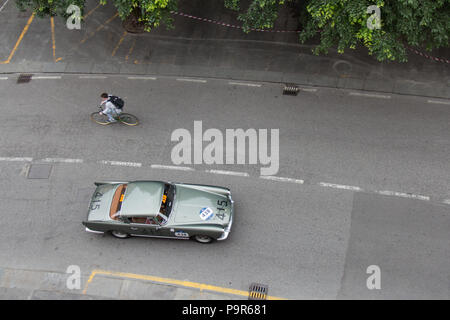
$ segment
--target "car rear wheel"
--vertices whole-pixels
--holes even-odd
[[[192,238],[194,238],[194,240],[200,243],[201,243],[205,244],[213,242],[213,238],[210,237],[205,235],[196,235]]]
[[[126,233],[119,231],[111,231],[111,234],[115,237],[121,239],[125,239],[131,236],[127,233]]]

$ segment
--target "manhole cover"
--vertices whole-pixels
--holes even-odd
[[[286,84],[283,90],[283,95],[294,95],[294,96],[298,95],[299,90],[298,86],[291,84]]]
[[[48,179],[50,175],[52,167],[52,165],[42,164],[32,164],[29,170],[28,174],[28,178],[31,179]]]
[[[32,74],[20,74],[17,80],[17,83],[26,83],[30,82],[32,78]]]
[[[248,299],[251,300],[266,300],[268,291],[268,286],[263,284],[253,283],[252,283],[249,288],[249,295]]]

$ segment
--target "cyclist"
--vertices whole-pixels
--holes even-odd
[[[118,115],[122,112],[122,110],[116,107],[109,99],[113,96],[106,93],[102,93],[101,95],[101,99],[102,101],[100,105],[104,107],[103,111],[99,112],[99,114],[103,114],[108,116],[108,122],[112,123],[113,122],[117,122],[117,121],[114,117]]]

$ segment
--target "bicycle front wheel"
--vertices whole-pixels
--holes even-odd
[[[135,126],[138,125],[139,122],[137,117],[131,114],[125,113],[120,113],[118,117],[120,121],[127,125],[131,126]]]
[[[93,112],[90,117],[92,121],[98,124],[103,125],[107,125],[111,123],[109,121],[108,123],[108,118],[106,115],[100,114],[98,113],[100,112]]]

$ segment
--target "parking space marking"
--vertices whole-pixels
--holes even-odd
[[[63,59],[61,57],[57,58],[56,57],[56,47],[55,32],[54,17],[52,17],[50,18],[51,24],[52,42],[53,59],[55,63]]]
[[[88,17],[100,7],[101,3],[98,4],[98,5],[86,14],[83,18],[86,19]]]
[[[22,31],[22,32],[19,37],[7,60],[3,61],[0,61],[0,64],[9,64],[14,55],[28,30],[31,24],[34,19],[35,15],[35,13],[33,13],[28,20],[26,25]]]
[[[90,33],[89,34],[89,35],[80,41],[80,44],[86,43],[85,42],[96,34],[96,33],[105,28],[105,26],[115,19],[118,15],[118,13],[115,14],[115,15],[108,19],[105,23],[101,25],[94,31]]]
[[[133,43],[129,50],[127,56],[126,54],[125,61],[127,62],[133,51],[136,43],[136,37],[133,41]]]
[[[86,294],[89,286],[93,281],[95,276],[103,276],[116,277],[135,280],[141,280],[153,282],[162,284],[167,285],[171,285],[180,286],[180,287],[197,289],[201,291],[208,291],[241,296],[248,297],[249,293],[248,291],[234,289],[205,284],[184,280],[180,280],[146,275],[129,273],[121,272],[117,272],[97,269],[92,271],[83,290],[83,294]],[[267,296],[267,300],[286,300],[283,298],[272,296]]]
[[[124,40],[126,35],[127,35],[127,34],[126,30],[122,35],[117,44],[115,48],[114,48],[112,53],[111,56],[115,56],[116,53],[120,46]]]

